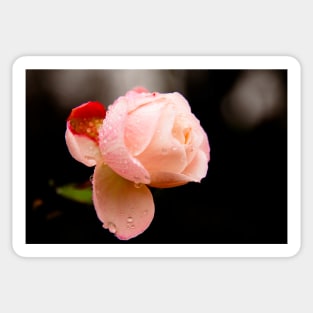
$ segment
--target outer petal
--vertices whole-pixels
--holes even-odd
[[[150,174],[138,160],[131,155],[125,144],[124,133],[125,125],[127,117],[127,101],[125,97],[122,97],[117,100],[119,102],[112,105],[107,113],[106,118],[102,126],[99,130],[99,146],[105,162],[107,164],[117,173],[124,178],[134,182],[148,184],[150,181]]]
[[[206,176],[208,168],[208,160],[206,155],[204,151],[199,150],[196,154],[194,158],[188,166],[184,170],[182,173],[178,173],[160,172],[151,173],[151,181],[150,186],[160,188],[168,188],[183,185],[189,182],[200,182],[202,178]]]
[[[126,99],[128,103],[128,111],[129,113],[135,110],[144,105],[149,104],[152,102],[158,101],[162,101],[162,94],[155,92],[151,93],[142,91],[143,92],[138,92],[135,89],[128,91],[124,97],[120,97]]]
[[[162,188],[169,188],[179,186],[186,184],[191,181],[191,178],[186,175],[166,172],[154,172],[156,173],[151,173],[151,183],[149,184],[151,187]]]
[[[67,120],[67,127],[73,134],[87,137],[92,140],[94,140],[97,144],[98,140],[98,129],[102,123],[104,118],[106,114],[106,110],[104,106],[100,102],[94,101],[90,101],[83,104],[73,109],[72,110],[70,115]]]
[[[75,135],[67,128],[65,136],[66,143],[68,147],[69,151],[73,158],[87,166],[94,166],[97,162],[101,160],[100,150],[97,144],[91,139],[85,136]]]
[[[65,137],[66,142],[70,153],[77,161],[81,162],[87,166],[94,166],[97,161],[101,160],[100,151],[98,147],[98,129],[102,123],[106,113],[105,107],[100,103],[96,101],[90,101],[73,109],[67,120],[67,127]]]
[[[97,164],[95,170],[93,178],[93,200],[98,218],[103,222],[103,227],[108,229],[120,239],[125,240],[135,237],[145,231],[150,224],[154,216],[154,204],[151,192],[145,185],[136,186],[134,183],[124,179],[118,175],[107,166],[103,164]]]
[[[200,182],[202,178],[206,176],[208,168],[208,160],[206,155],[204,151],[199,150],[196,154],[192,161],[189,164],[184,170],[182,174],[186,175],[186,176],[190,177],[191,180],[195,182]]]
[[[204,152],[209,162],[210,160],[210,147],[207,135],[203,129],[201,128],[203,135],[203,140],[199,148]]]
[[[173,93],[166,94],[167,100],[168,101],[173,101],[171,102],[175,105],[175,109],[181,112],[188,113],[192,112],[190,106],[188,102],[180,93],[176,92],[175,92]]]

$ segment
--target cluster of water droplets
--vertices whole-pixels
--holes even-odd
[[[135,227],[134,222],[133,224],[133,219],[130,215],[127,219],[127,228],[129,228],[134,229]]]

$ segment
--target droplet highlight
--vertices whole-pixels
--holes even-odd
[[[108,229],[111,233],[115,234],[117,230],[116,227],[116,225],[114,223],[110,222],[108,224]]]
[[[135,225],[131,223],[128,223],[127,226],[127,228],[134,229],[135,227]]]
[[[143,184],[141,183],[134,183],[134,187],[138,189],[139,188],[141,188]]]

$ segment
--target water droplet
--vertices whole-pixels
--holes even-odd
[[[148,211],[149,210],[144,210],[143,214],[146,215],[147,215]]]
[[[176,145],[175,147],[174,145],[172,148],[173,151],[176,151],[177,149]]]
[[[127,225],[127,229],[128,228],[134,229],[135,227],[135,225],[131,223],[128,223]]]
[[[93,181],[93,175],[91,175],[89,179],[92,183]]]
[[[91,127],[93,127],[95,125],[91,122],[90,122],[87,124]]]
[[[132,223],[133,222],[133,218],[131,216],[127,218],[127,221],[128,223]]]
[[[142,187],[142,183],[136,183],[135,181],[134,186],[136,188],[141,188]]]
[[[110,222],[108,224],[108,228],[110,232],[114,234],[115,232],[116,234],[116,225],[114,223]]]

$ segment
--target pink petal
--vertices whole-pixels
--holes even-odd
[[[99,148],[97,144],[91,139],[85,136],[77,135],[73,134],[72,132],[68,127],[65,134],[65,138],[68,149],[73,158],[89,167],[94,166],[97,162],[101,160],[101,156]]]
[[[102,123],[106,113],[105,107],[100,103],[96,101],[90,101],[73,109],[67,120],[67,127],[65,137],[66,143],[73,158],[87,166],[94,166],[101,158],[100,151],[98,147],[98,129]]]
[[[180,93],[176,92],[173,93],[171,93],[165,94],[167,99],[168,99],[167,101],[171,100],[173,105],[175,106],[175,110],[180,112],[189,113],[192,111],[188,102]]]
[[[147,229],[154,217],[154,204],[151,192],[145,185],[135,185],[134,183],[124,179],[118,175],[107,166],[100,163],[96,165],[93,180],[93,201],[98,218],[103,222],[103,227],[108,229],[118,238],[122,240],[127,240],[137,236]]]
[[[173,136],[185,147],[186,157],[188,163],[193,159],[199,147],[203,140],[203,130],[198,119],[191,113],[181,113],[176,116],[172,132]]]
[[[139,110],[136,110],[128,114],[127,119],[125,130],[125,135],[124,137],[126,146],[132,155],[136,156],[142,152],[147,146],[150,142],[156,130],[156,127],[164,104],[157,101],[151,103],[147,105],[142,106]]]
[[[150,104],[153,102],[162,102],[163,100],[163,95],[159,93],[155,92],[151,93],[147,93],[143,92],[139,93],[134,90],[129,90],[124,97],[120,97],[120,98],[116,100],[116,102],[120,101],[122,99],[127,101],[128,105],[128,112],[131,112],[146,104]]]
[[[174,123],[176,114],[174,105],[168,104],[164,108],[158,122],[158,126],[150,143],[146,149],[139,155],[137,157],[142,164],[146,167],[149,172],[158,172],[161,168],[163,172],[168,172],[179,173],[186,167],[187,163],[185,148],[172,134],[173,125]]]
[[[150,181],[150,175],[143,165],[135,158],[131,154],[125,144],[124,131],[128,111],[127,106],[127,99],[124,97],[120,97],[109,109],[102,127],[99,130],[99,146],[105,163],[109,165],[116,173],[128,180],[140,183],[148,184]]]
[[[169,188],[179,186],[186,184],[191,181],[190,177],[187,176],[183,174],[179,174],[166,172],[154,172],[156,173],[151,173],[151,182],[148,186],[159,188]]]
[[[209,163],[210,159],[210,148],[208,139],[207,135],[203,129],[201,129],[203,134],[203,138],[202,142],[199,147],[205,154],[208,160]]]
[[[204,151],[198,150],[194,158],[193,159],[184,170],[182,174],[183,174],[187,176],[191,178],[189,179],[195,182],[200,182],[202,178],[206,176],[208,168],[208,159]]]

